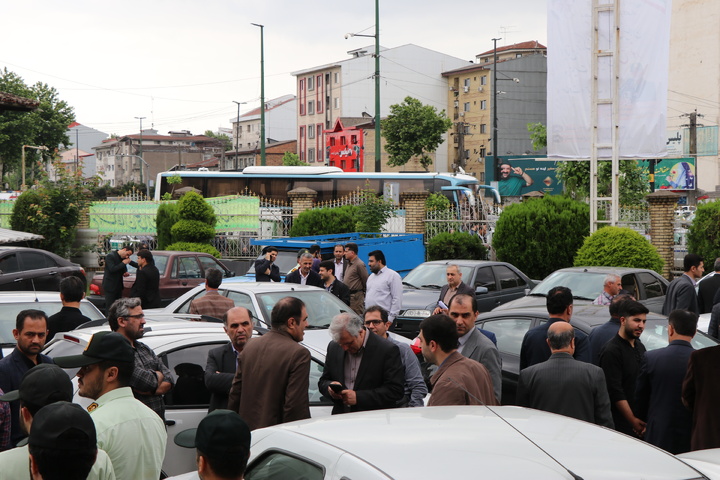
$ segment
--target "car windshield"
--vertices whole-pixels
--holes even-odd
[[[668,344],[667,320],[663,319],[649,319],[646,323],[644,331],[641,337],[642,342],[648,351],[666,347]],[[718,345],[717,341],[698,331],[691,343],[694,349],[700,349]]]
[[[410,272],[403,280],[403,285],[413,288],[438,289],[447,284],[446,274],[447,264],[421,264]],[[466,283],[472,279],[472,267],[464,266],[460,266],[460,270],[463,276],[463,279]]]
[[[558,271],[551,274],[531,291],[529,295],[537,295],[546,296],[551,289],[558,286],[563,286],[571,289],[574,298],[579,299],[594,300],[600,293],[603,289],[603,283],[606,273],[579,272],[577,271]]]
[[[161,274],[165,271],[167,263],[169,257],[164,255],[155,255],[154,253],[153,258],[155,265]],[[131,265],[127,265],[127,270],[130,275],[135,275],[137,269]],[[137,262],[137,253],[133,253],[130,258],[135,262]]]
[[[60,311],[63,306],[59,299],[57,301],[39,302],[32,301],[12,303],[0,303],[0,343],[7,344],[16,344],[15,340],[11,332],[15,327],[16,317],[20,311],[28,309],[35,309],[42,310],[48,317]],[[88,302],[81,302],[80,309],[82,314],[93,320],[104,318],[93,305]]]
[[[308,290],[306,291],[286,291],[256,294],[256,297],[266,319],[270,320],[270,314],[275,304],[281,299],[290,295],[303,301],[307,309],[309,328],[327,328],[330,324],[332,318],[340,313],[345,312],[356,315],[348,306],[333,295],[323,290]]]

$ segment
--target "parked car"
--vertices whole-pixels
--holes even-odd
[[[79,265],[48,251],[33,248],[4,246],[0,248],[0,291],[59,291],[59,284],[62,279],[69,276],[79,277],[86,285],[85,270]]]
[[[545,307],[532,307],[497,310],[479,315],[475,325],[496,334],[497,344],[502,360],[502,373],[503,379],[502,400],[504,404],[514,404],[520,368],[520,350],[525,333],[531,328],[546,322],[549,316]],[[571,323],[576,329],[588,334],[594,328],[607,322],[610,317],[607,306],[587,305],[574,306]],[[659,314],[649,313],[641,340],[649,351],[667,346],[667,317]],[[717,345],[718,341],[699,331],[692,342],[694,348],[699,349]]]
[[[327,328],[334,316],[342,312],[346,312],[355,315],[349,307],[332,294],[321,288],[296,284],[268,282],[223,282],[218,290],[220,294],[232,299],[236,306],[242,306],[248,308],[254,317],[265,325],[270,325],[270,314],[276,302],[282,298],[291,295],[300,299],[305,303],[308,313],[309,328]],[[204,286],[199,286],[186,293],[162,309],[145,309],[146,315],[158,317],[163,316],[175,317],[188,314],[191,301],[204,295],[206,291]]]
[[[662,307],[669,282],[655,271],[644,269],[617,267],[571,267],[558,270],[550,274],[524,297],[502,304],[495,310],[534,306],[545,306],[547,292],[557,286],[565,286],[572,290],[575,305],[590,304],[603,290],[603,284],[605,277],[609,274],[616,274],[621,276],[622,288],[628,292],[647,307],[652,312],[661,313]]]
[[[160,293],[162,305],[165,306],[183,294],[204,282],[205,270],[212,267],[221,270],[225,278],[234,276],[234,273],[221,262],[211,255],[206,253],[179,251],[152,251],[155,264],[160,273]],[[91,282],[90,289],[92,294],[87,298],[99,308],[106,309],[102,284],[104,273],[100,272],[95,274]],[[128,276],[124,277],[124,283],[123,296],[128,296],[135,281],[135,268],[128,264]],[[134,253],[131,257],[135,262],[138,258]]]
[[[15,327],[16,317],[20,311],[28,309],[36,309],[44,311],[48,317],[60,311],[62,307],[59,293],[55,292],[0,292],[0,342],[4,356],[9,354],[16,344],[12,331]],[[91,303],[85,299],[80,302],[81,313],[92,320],[104,319],[103,314]]]
[[[189,428],[195,428],[208,412],[210,394],[204,385],[203,376],[209,350],[228,343],[228,338],[220,323],[182,321],[157,321],[147,318],[145,332],[141,340],[153,350],[175,375],[176,387],[165,397],[168,440],[163,468],[166,474],[175,475],[195,469],[195,452],[177,446],[172,440],[177,433]],[[327,346],[331,339],[327,330],[305,330],[304,340],[300,343],[311,352],[311,364],[309,376],[309,398],[312,418],[331,416],[333,403],[318,391],[318,381],[323,371]],[[43,352],[52,357],[81,354],[94,333],[109,330],[107,325],[81,328],[59,335],[48,344]],[[68,374],[72,376],[75,395],[74,401],[86,407],[93,401],[79,396],[76,373],[78,369],[67,369]],[[261,336],[267,330],[257,327],[252,336]]]
[[[252,431],[249,463],[244,475],[245,480],[273,479],[277,480],[296,479],[312,480],[353,479],[365,480],[478,478],[587,479],[651,478],[667,480],[717,478],[718,456],[705,455],[690,465],[684,460],[635,438],[586,422],[542,411],[516,407],[444,406],[363,412],[289,423]],[[193,472],[176,479],[197,478]]]
[[[491,261],[457,260],[442,260],[422,263],[411,271],[403,280],[402,310],[393,323],[391,330],[410,339],[415,338],[419,332],[419,323],[437,307],[441,288],[447,284],[446,271],[448,265],[455,264],[459,266],[464,283],[474,288],[480,312],[490,311],[497,306],[524,296],[527,291],[537,284],[510,263]]]

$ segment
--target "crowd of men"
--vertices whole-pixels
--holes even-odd
[[[37,309],[19,312],[13,333],[18,345],[0,364],[0,451],[0,478],[50,478],[159,479],[167,441],[163,396],[175,387],[174,375],[142,341],[145,323],[141,298],[119,298],[112,303],[107,314],[110,330],[94,334],[82,354],[50,358],[40,353],[50,332],[64,331],[65,320],[54,322]],[[720,346],[694,352],[691,341],[696,332],[698,315],[692,308],[673,308],[669,313],[667,331],[669,346],[648,352],[640,339],[649,313],[644,305],[622,292],[620,278],[609,274],[597,303],[609,303],[610,319],[587,336],[572,326],[573,296],[569,287],[555,287],[547,293],[548,321],[527,331],[522,341],[516,403],[608,427],[639,438],[675,454],[700,449],[720,447],[720,414],[716,413],[720,390],[716,377]],[[316,262],[320,284],[360,312],[340,313],[331,320],[325,364],[317,384],[318,391],[333,403],[333,415],[380,409],[424,407],[428,392],[432,393],[427,405],[499,405],[502,399],[502,363],[494,335],[474,326],[479,313],[474,292],[462,282],[462,275],[457,265],[447,265],[447,285],[441,289],[435,312],[420,323],[419,343],[421,358],[389,332],[400,306],[393,296],[397,273],[388,268],[381,250],[369,254],[370,276],[357,255],[357,245],[349,244],[331,260]],[[310,352],[301,345],[308,322],[308,308],[299,298],[288,296],[279,300],[272,309],[269,331],[253,339],[253,319],[250,310],[221,302],[216,292],[223,275],[207,274],[207,305],[197,303],[194,308],[221,318],[230,342],[209,352],[203,381],[211,395],[209,413],[195,430],[183,432],[173,440],[179,445],[195,449],[200,478],[241,478],[248,458],[252,430],[310,417]],[[77,286],[69,278],[60,285],[66,318],[77,314]],[[86,411],[73,403],[69,377],[61,368],[77,368],[79,395],[93,401]],[[313,253],[300,253],[296,277],[299,283],[313,280]],[[666,304],[686,306],[688,290],[679,278],[669,288]],[[702,260],[688,255],[686,263],[689,280],[702,273]],[[268,251],[258,273],[273,277],[273,251]],[[359,267],[366,273],[362,290],[354,281],[360,281]],[[348,285],[335,275],[338,264]]]

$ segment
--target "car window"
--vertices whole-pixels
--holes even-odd
[[[332,294],[324,290],[316,289],[290,292],[289,291],[271,292],[257,294],[256,298],[259,304],[265,319],[269,322],[272,309],[277,302],[290,294],[294,297],[298,298],[304,302],[308,316],[308,322],[311,327],[319,327],[324,328],[328,327],[333,317],[340,313],[345,312],[355,315],[355,313],[344,303]]]
[[[197,258],[202,266],[204,271],[210,268],[214,268],[220,270],[224,276],[227,276],[225,268],[217,262],[214,258],[202,256],[198,256]]]
[[[248,309],[254,317],[258,317],[255,307],[250,296],[247,294],[230,290],[226,290],[227,294],[227,297],[231,299],[234,303],[236,307],[244,307]]]
[[[493,267],[498,280],[499,280],[501,290],[502,289],[516,288],[518,287],[525,286],[525,283],[521,277],[514,272],[508,267],[504,265],[497,265]]]
[[[311,362],[309,378],[309,400],[311,405],[315,404],[332,405],[332,401],[327,397],[322,395],[318,387],[318,382],[324,370],[324,366],[314,358],[311,358]]]
[[[495,278],[491,266],[485,266],[487,267],[478,268],[475,280],[475,287],[484,287],[488,289],[488,291],[495,291],[497,290]]]
[[[447,265],[443,264],[421,264],[410,272],[402,281],[416,287],[436,288],[438,289],[447,284],[446,273]],[[463,276],[464,281],[470,282],[473,268],[465,266],[460,266],[460,270]]]
[[[20,271],[17,255],[15,253],[0,258],[0,274],[4,274],[15,273]]]
[[[573,271],[556,271],[547,277],[531,291],[531,295],[546,295],[553,288],[559,286],[565,286],[571,288],[574,298],[579,299],[594,300],[600,293],[603,289],[603,282],[606,274],[595,272]],[[625,279],[623,276],[623,285]]]
[[[308,459],[296,456],[286,452],[274,451],[270,451],[265,453],[252,463],[247,469],[244,476],[245,480],[273,479],[274,480],[322,480],[324,477],[324,469],[320,466],[312,462]]]
[[[636,279],[634,274],[627,274],[622,276],[622,289],[627,291],[631,295],[638,300],[641,300],[638,295],[638,291],[636,283]]]
[[[496,335],[498,351],[519,356],[523,339],[525,334],[530,328],[532,324],[532,319],[526,318],[505,318],[503,319],[487,321],[482,324],[481,328],[490,331]]]
[[[177,257],[177,267],[174,273],[173,278],[202,278],[200,267],[195,257],[191,256],[186,256],[182,257]]]
[[[156,266],[161,275],[165,272],[167,265],[167,264],[169,257],[164,255],[154,255],[153,258],[155,262],[155,266]]]
[[[20,252],[19,255],[24,270],[35,270],[54,267],[57,264],[48,256],[38,252]]]
[[[205,295],[207,291],[203,289],[196,294],[190,297],[188,297],[186,301],[179,307],[175,311],[175,313],[189,313],[189,306],[192,301]],[[221,294],[223,294],[223,290],[219,290]]]
[[[665,295],[666,291],[666,287],[664,283],[658,278],[651,274],[646,272],[639,272],[638,275],[639,282],[643,285],[645,292],[647,298],[653,298]]]
[[[175,377],[175,386],[170,393],[165,396],[165,403],[167,407],[172,407],[193,405],[207,408],[209,404],[210,394],[204,383],[204,372],[209,351],[222,345],[222,343],[211,343],[207,344],[194,345],[169,352],[162,355],[161,359],[168,367]]]

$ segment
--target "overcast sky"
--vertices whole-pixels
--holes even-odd
[[[88,0],[61,2],[54,0],[26,0],[3,4],[3,25],[0,31],[0,66],[21,75],[28,85],[40,81],[53,85],[74,109],[78,122],[108,133],[127,134],[139,131],[139,117],[145,117],[143,128],[153,125],[162,135],[171,130],[187,129],[196,134],[231,126],[230,119],[238,112],[233,100],[243,102],[241,113],[259,105],[260,85],[260,29],[249,24],[256,23],[265,25],[265,51],[266,99],[296,93],[294,79],[290,72],[345,59],[347,51],[373,44],[373,38],[343,38],[347,32],[374,34],[374,0],[347,2],[312,2],[297,0],[232,1],[228,0],[126,0],[119,2]],[[492,47],[492,37],[502,37],[498,46],[531,40],[546,44],[546,0],[477,1],[380,0],[380,44],[389,48],[410,43],[468,60]]]

